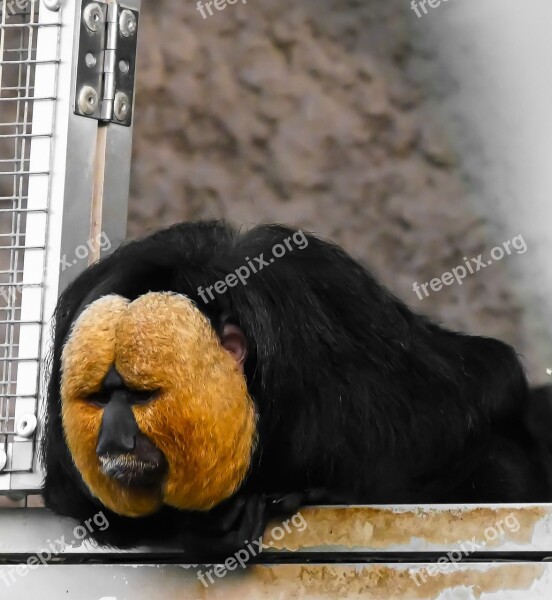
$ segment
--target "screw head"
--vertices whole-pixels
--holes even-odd
[[[119,28],[122,35],[127,38],[135,35],[137,28],[137,21],[135,16],[133,12],[127,9],[123,9],[120,15],[119,22]]]
[[[114,114],[115,118],[119,121],[125,121],[129,114],[130,113],[131,105],[128,95],[122,92],[117,92],[115,96],[114,103]]]
[[[91,115],[95,113],[98,108],[98,93],[93,87],[89,86],[83,86],[79,94],[78,101],[79,110],[86,115]]]
[[[61,7],[63,0],[43,0],[43,5],[49,10],[54,11],[58,11]]]
[[[36,429],[37,425],[37,419],[35,415],[31,413],[27,413],[22,415],[18,420],[15,427],[15,434],[21,437],[27,438],[31,437],[34,433]]]
[[[89,30],[96,32],[103,26],[104,20],[104,14],[102,9],[100,5],[96,3],[92,3],[87,6],[83,12],[83,19],[85,23]]]

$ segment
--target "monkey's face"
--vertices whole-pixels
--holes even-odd
[[[117,295],[103,297],[88,306],[74,323],[62,355],[61,397],[64,434],[75,464],[92,494],[111,510],[124,516],[142,516],[156,511],[164,505],[191,510],[207,510],[233,494],[242,482],[247,472],[255,440],[256,414],[243,375],[231,354],[225,350],[206,317],[186,297],[167,293],[149,293],[131,302]]]

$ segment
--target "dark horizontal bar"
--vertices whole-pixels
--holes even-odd
[[[13,65],[23,65],[27,64],[31,65],[50,64],[59,64],[61,59],[50,59],[46,60],[30,59],[23,60],[11,61],[6,61],[4,60],[0,61],[0,65],[6,66]]]
[[[35,324],[41,324],[44,322],[40,321],[32,321],[12,320],[0,320],[0,325],[4,324],[9,325],[16,325]],[[2,396],[0,393],[0,397]]]
[[[268,565],[289,564],[293,565],[310,564],[314,565],[335,564],[350,564],[409,563],[416,564],[435,563],[448,553],[444,552],[415,552],[385,553],[357,552],[284,552],[262,551],[261,553],[249,559],[246,564],[261,564]],[[69,565],[94,564],[119,565],[123,564],[156,565],[191,564],[200,566],[222,564],[231,556],[198,557],[184,552],[151,551],[146,553],[125,552],[71,553],[66,551],[53,557],[45,564],[52,565]],[[475,553],[457,563],[472,563],[491,562],[496,563],[525,562],[552,562],[552,554],[543,552],[490,552],[488,553]],[[36,553],[0,553],[0,565],[25,564],[28,559],[36,555]]]
[[[24,283],[20,282],[18,283],[0,283],[0,288],[3,287],[12,287],[31,288],[42,287],[44,283]],[[2,248],[2,246],[0,246],[0,251]]]
[[[14,208],[10,208],[6,209],[0,209],[0,213],[36,213],[38,212],[47,213],[49,209],[47,208],[42,209]],[[0,197],[0,201],[11,201],[28,200],[28,197],[20,197],[22,198],[16,197],[12,198],[4,197]]]
[[[0,171],[0,176],[11,176],[9,177],[18,176],[22,176],[45,175],[49,175],[51,171],[31,171],[19,170],[17,171]],[[17,162],[19,161],[14,161]]]
[[[7,102],[28,101],[47,101],[45,100],[53,101],[57,99],[54,97],[41,97],[25,96],[23,97],[3,97],[5,98],[0,97],[0,102]]]
[[[15,357],[11,356],[13,357],[0,357],[0,362],[39,362],[40,358],[39,357],[31,358],[23,358]]]
[[[14,24],[2,24],[2,29],[10,29],[30,27],[40,27],[38,28],[47,27],[56,27],[60,28],[62,24],[56,23],[44,23],[28,22],[30,23]],[[18,15],[21,16],[25,16],[25,12]]]
[[[44,246],[0,246],[0,251],[5,250],[22,250],[39,249],[43,249],[46,247]]]
[[[0,139],[15,139],[34,138],[38,138],[42,137],[51,138],[53,134],[51,133],[36,134],[32,133],[26,133],[22,134],[0,134]]]

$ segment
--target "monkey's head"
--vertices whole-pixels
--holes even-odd
[[[227,324],[219,337],[208,320],[186,296],[169,293],[146,293],[132,302],[118,295],[105,296],[89,305],[74,323],[62,353],[61,390],[63,432],[74,463],[90,492],[114,513],[134,517],[154,513],[164,505],[189,510],[207,510],[232,495],[243,481],[247,473],[256,437],[256,412],[241,369],[245,355],[245,342],[238,328]]]

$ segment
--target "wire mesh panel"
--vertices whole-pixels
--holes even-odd
[[[97,29],[98,24],[89,22],[88,0],[0,0],[0,492],[37,490],[42,478],[37,452],[44,395],[44,377],[50,341],[50,321],[60,291],[102,253],[115,248],[125,237],[132,134],[132,123],[101,122],[77,113],[78,62],[81,31],[86,52],[96,52],[94,64],[103,65],[109,53],[102,48],[89,48],[89,32]],[[140,0],[128,0],[129,9],[139,9]]]
[[[35,434],[38,412],[38,404],[44,279],[47,224],[49,207],[50,154],[54,129],[54,110],[59,52],[60,22],[40,23],[38,1],[2,0],[1,7],[2,17],[0,35],[0,335],[0,461],[4,476],[0,477],[0,488],[10,488],[10,473],[33,471],[36,446]]]

